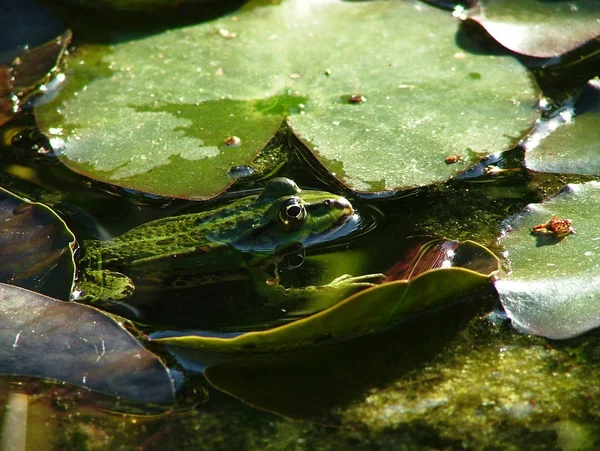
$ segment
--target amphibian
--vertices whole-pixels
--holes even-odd
[[[121,235],[106,241],[83,241],[84,254],[79,263],[80,270],[74,298],[88,302],[121,300],[131,296],[136,289],[179,288],[218,282],[244,270],[250,274],[250,278],[261,283],[260,289],[272,287],[282,290],[267,274],[265,268],[278,262],[287,249],[306,248],[332,239],[337,231],[355,214],[351,203],[343,197],[322,191],[302,190],[291,179],[276,178],[269,181],[261,193],[244,197],[230,204],[208,211],[165,218],[143,224]],[[370,286],[373,279],[378,279],[380,275],[353,277],[343,275],[324,287],[328,288]]]

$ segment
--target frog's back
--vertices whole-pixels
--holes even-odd
[[[244,213],[253,200],[246,198],[214,211],[188,214],[160,219],[139,226],[119,236],[107,241],[92,241],[86,243],[86,254],[90,260],[97,260],[102,267],[131,268],[146,266],[164,266],[168,268],[174,267],[177,260],[185,260],[186,264],[197,265],[206,259],[206,255],[215,252],[228,253],[231,237],[237,237],[240,230],[251,226],[253,218],[246,218]]]

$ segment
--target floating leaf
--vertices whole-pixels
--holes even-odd
[[[354,404],[375,386],[387,387],[391,384],[398,384],[398,377],[424,364],[428,366],[440,356],[447,356],[449,345],[461,331],[465,331],[468,321],[482,312],[487,307],[480,302],[469,302],[454,305],[450,308],[411,317],[410,321],[403,322],[402,326],[386,332],[327,345],[274,354],[263,355],[249,354],[233,359],[226,359],[204,369],[203,374],[211,385],[253,406],[288,417],[308,419],[327,424],[340,424],[338,415],[345,411],[339,407]],[[171,348],[180,363],[192,371],[198,371],[198,357],[192,356],[193,350]],[[188,359],[180,357],[187,352]],[[398,390],[403,390],[403,383]]]
[[[525,159],[526,168],[539,172],[600,175],[600,81],[596,79],[589,82],[580,97],[573,110],[566,109],[556,116],[546,122],[542,122],[536,131],[526,139],[524,145],[527,151]]]
[[[63,162],[76,171],[105,182],[163,195],[200,199],[217,195],[233,182],[227,174],[232,166],[249,165],[285,120],[321,163],[351,189],[372,192],[403,189],[447,180],[464,170],[474,153],[488,154],[512,147],[537,118],[537,89],[525,68],[510,56],[488,55],[457,32],[456,24],[448,13],[413,1],[346,2],[338,0],[289,0],[272,4],[253,0],[234,14],[195,26],[184,27],[133,40],[118,35],[111,46],[83,45],[70,62],[71,85],[64,90],[56,103],[36,109],[38,120],[58,151]],[[447,155],[460,155],[463,164],[445,164]]]
[[[553,57],[561,55],[570,51],[595,38],[600,35],[600,3],[596,0],[580,0],[576,2],[562,1],[522,0],[479,0],[479,6],[468,12],[466,16],[482,25],[490,35],[508,49],[520,53],[536,57]]]
[[[472,241],[461,242],[428,236],[409,238],[402,260],[395,265],[386,272],[386,282],[397,280],[410,280],[421,274],[433,269],[442,268],[458,267],[468,269],[483,274],[490,274],[498,270],[498,262],[496,258],[491,256],[490,252],[484,247]]]
[[[56,300],[21,288],[0,284],[0,373],[5,374],[34,376],[64,381],[106,394],[149,403],[174,403],[174,391],[173,382],[166,368],[156,356],[148,351],[112,318],[89,306]]]
[[[425,272],[409,280],[402,280],[385,283],[358,293],[321,312],[285,325],[264,331],[250,332],[230,338],[191,335],[155,338],[155,342],[193,348],[199,350],[229,353],[270,352],[309,345],[379,331],[397,322],[411,314],[444,305],[463,296],[470,291],[488,282],[497,269],[498,260],[488,250],[473,242],[466,242],[476,260],[483,258],[487,261],[485,273],[458,267],[449,267],[452,257],[439,260],[437,268]],[[468,258],[462,262],[467,266],[471,264]],[[447,254],[447,250],[442,246],[443,253]],[[433,242],[432,247],[438,246]]]
[[[22,109],[22,107],[36,92],[46,82],[50,80],[71,39],[71,31],[66,31],[62,35],[43,45],[24,52],[8,66],[0,65],[0,126]],[[48,89],[44,86],[44,90]]]
[[[531,204],[521,213],[505,222],[506,232],[499,241],[506,248],[511,270],[510,276],[495,282],[501,301],[514,325],[525,332],[556,339],[570,338],[600,325],[600,280],[598,276],[600,269],[600,224],[598,220],[598,212],[600,208],[600,182],[591,182],[581,185],[569,185],[559,194],[540,204]],[[554,216],[572,220],[575,234],[559,238],[532,234],[532,227],[549,221]]]
[[[0,187],[0,281],[30,289],[52,296],[68,300],[73,284],[75,271],[72,252],[75,245],[75,238],[64,222],[49,208],[42,204],[29,202],[5,190]]]

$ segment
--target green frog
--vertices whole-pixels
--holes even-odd
[[[132,295],[136,289],[183,288],[224,281],[238,277],[241,271],[258,283],[258,292],[275,291],[288,296],[292,290],[279,286],[277,276],[277,265],[286,254],[337,238],[337,233],[355,213],[351,203],[343,197],[326,192],[300,189],[294,181],[286,178],[274,178],[268,182],[260,194],[247,196],[227,205],[208,211],[165,218],[149,222],[107,241],[85,241],[74,299],[87,302],[123,300]],[[314,292],[321,288],[327,291],[348,290],[371,285],[382,276],[375,274],[356,277],[344,275],[321,287],[309,287],[292,289]],[[275,266],[272,276],[266,269]]]

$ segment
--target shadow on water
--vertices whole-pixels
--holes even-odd
[[[455,42],[458,47],[467,52],[478,55],[512,55],[514,54],[502,46],[478,23],[471,20],[461,22],[455,36]]]
[[[269,356],[253,356],[214,365],[205,370],[206,377],[215,387],[255,407],[289,417],[307,419],[328,424],[340,423],[336,413],[360,399],[372,388],[388,385],[402,379],[412,388],[440,382],[444,376],[415,380],[409,376],[413,371],[421,369],[437,357],[443,355],[457,336],[473,318],[489,310],[493,297],[480,292],[477,301],[462,302],[443,309],[413,317],[386,332],[361,337],[340,343],[287,352]]]
[[[212,20],[234,11],[244,4],[246,0],[230,0],[226,1],[212,0],[205,0],[189,3],[173,2],[174,6],[159,8],[147,12],[133,11],[120,11],[97,7],[81,7],[45,0],[40,2],[59,17],[72,30],[77,41],[95,44],[114,44],[144,37],[162,32],[167,30]]]

